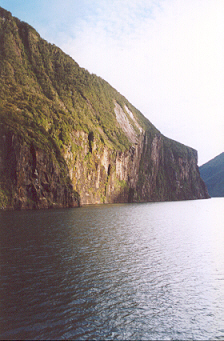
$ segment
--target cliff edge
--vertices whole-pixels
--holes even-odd
[[[197,163],[197,151],[165,137],[130,103],[104,80],[82,68],[71,58],[54,45],[48,43],[29,25],[12,16],[10,12],[0,8],[0,178],[0,207],[4,208],[23,209],[59,207],[73,207],[85,204],[177,200],[209,198],[205,184],[200,177]]]

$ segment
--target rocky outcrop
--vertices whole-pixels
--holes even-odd
[[[0,208],[25,209],[61,207],[75,207],[81,204],[89,204],[175,200],[207,198],[208,194],[197,167],[197,151],[165,137],[135,108],[120,94],[105,81],[83,69],[70,57],[62,52],[59,48],[43,40],[35,30],[27,24],[16,18],[0,7],[0,184]]]

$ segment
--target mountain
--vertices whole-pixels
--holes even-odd
[[[34,28],[12,16],[9,12],[0,7],[0,207],[16,209],[28,208],[73,207],[82,204],[176,200],[204,198],[208,197],[207,189],[200,176],[197,164],[197,151],[165,137],[125,98],[105,81],[81,67],[71,58],[54,45],[50,44],[41,38]]]
[[[210,196],[213,197],[224,197],[224,152],[222,153],[206,163],[200,167],[199,168],[200,174],[206,185]]]

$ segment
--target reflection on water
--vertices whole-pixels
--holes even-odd
[[[224,198],[207,200],[178,202],[112,205],[84,207],[77,209],[17,212],[0,212],[0,219],[0,272],[0,335],[1,339],[144,339],[198,339],[224,339],[224,333],[224,215],[223,210]]]

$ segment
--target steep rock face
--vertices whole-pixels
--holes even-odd
[[[52,158],[51,155],[40,149],[36,149],[31,142],[31,145],[25,143],[17,136],[13,134],[3,132],[1,128],[0,133],[0,168],[1,190],[6,189],[8,195],[7,198],[2,198],[2,206],[7,208],[20,209],[48,208],[59,207],[76,207],[80,205],[80,199],[78,194],[74,191],[66,172],[62,165],[59,165],[57,160]],[[3,194],[0,191],[0,196]]]
[[[112,150],[98,141],[92,143],[92,147],[89,146],[89,135],[83,132],[73,132],[73,138],[79,147],[75,154],[68,150],[65,154],[65,158],[68,165],[71,180],[74,188],[80,195],[82,204],[106,203],[125,202],[131,201],[130,196],[132,189],[136,189],[139,176],[139,167],[142,153],[144,136],[139,139],[139,143],[134,144],[130,149],[123,152]]]
[[[84,204],[195,199],[208,197],[207,189],[200,177],[197,165],[197,151],[165,137],[135,108],[121,95],[106,82],[100,78],[79,67],[72,59],[55,46],[44,41],[34,29],[27,24],[15,18],[8,12],[0,7],[0,179],[0,208],[27,208],[72,207]]]
[[[67,152],[65,157],[70,171],[70,177],[74,188],[80,195],[82,204],[129,202],[156,201],[208,198],[208,195],[206,187],[200,176],[197,164],[197,152],[191,148],[183,146],[173,141],[167,139],[160,134],[156,134],[153,138],[148,134],[143,132],[129,149],[125,151],[112,151],[103,145],[97,145],[94,141],[94,135],[91,148],[88,134],[78,132],[74,132],[74,139],[79,142],[79,151],[74,154]],[[167,141],[173,146],[167,145]]]

